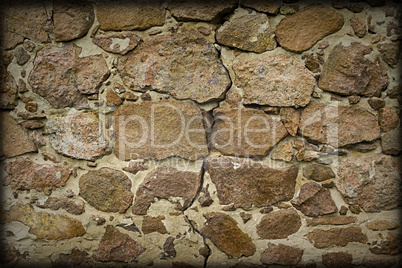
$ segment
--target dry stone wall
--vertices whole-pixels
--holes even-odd
[[[402,263],[401,210],[401,150],[400,136],[401,72],[400,47],[402,10],[399,1],[289,1],[230,0],[226,1],[55,1],[3,4],[1,8],[0,121],[1,188],[1,266],[8,267],[222,267],[294,266],[299,267],[400,267]]]

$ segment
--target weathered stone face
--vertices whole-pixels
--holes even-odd
[[[118,65],[118,69],[125,84],[131,89],[141,91],[145,91],[149,88],[159,92],[168,93],[177,99],[191,99],[199,103],[203,103],[209,101],[221,98],[224,92],[230,87],[231,83],[227,71],[219,60],[217,51],[214,47],[212,43],[195,30],[184,30],[179,33],[167,34],[146,40],[142,43],[133,51],[120,59]]]
[[[0,78],[2,82],[0,86],[0,109],[11,109],[15,107],[17,103],[17,92],[18,90],[17,85],[14,79],[11,74],[9,74],[7,70],[7,66],[0,65]]]
[[[123,172],[108,168],[102,168],[98,170],[88,172],[81,177],[79,182],[80,194],[89,204],[99,210],[107,212],[117,212],[124,213],[132,203],[133,198],[133,194],[131,191],[131,181]]]
[[[338,189],[342,194],[345,201],[350,204],[357,204],[367,212],[376,212],[382,210],[390,210],[396,208],[401,205],[401,175],[402,173],[398,158],[385,155],[377,155],[372,157],[360,158],[355,158],[348,160],[340,161],[338,171],[338,178],[336,185]]]
[[[279,201],[289,201],[293,196],[298,170],[296,166],[280,169],[274,169],[258,162],[246,159],[226,157],[212,158],[206,159],[207,169],[212,181],[216,186],[219,200],[221,205],[227,205],[233,203],[235,207],[249,208],[253,205],[257,207],[269,206]]]
[[[62,198],[50,197],[41,205],[42,204],[36,204],[38,207],[43,208],[49,208],[53,210],[59,210],[60,208],[65,210],[70,213],[76,215],[80,215],[84,213],[85,212],[84,205],[82,204],[78,204],[66,198]]]
[[[61,253],[58,258],[53,264],[58,267],[74,267],[89,268],[93,267],[94,263],[93,259],[91,257],[87,252],[79,250],[75,248],[73,248],[70,254],[65,254]]]
[[[153,232],[157,232],[161,234],[165,234],[168,233],[165,226],[162,221],[163,220],[166,218],[163,216],[153,217],[149,216],[145,216],[142,225],[142,231],[144,234],[148,234]]]
[[[352,262],[353,258],[352,254],[345,252],[329,252],[331,253],[326,253],[322,255],[322,262],[326,267],[330,268],[345,267],[343,268],[353,267]]]
[[[286,238],[290,235],[298,231],[301,226],[301,221],[300,217],[294,209],[286,209],[272,212],[264,216],[263,217],[260,222],[257,226],[257,234],[261,237],[265,239],[281,239]]]
[[[311,179],[315,181],[320,182],[331,179],[335,178],[335,174],[331,168],[331,167],[320,164],[312,164],[303,168],[303,174],[306,178]]]
[[[281,145],[276,146],[273,150],[271,154],[271,158],[275,160],[280,160],[284,161],[289,162],[293,159],[294,153],[293,141],[289,141]]]
[[[360,95],[370,97],[379,96],[382,90],[386,88],[389,82],[386,70],[378,59],[373,62],[366,58],[365,55],[372,53],[372,48],[363,45],[355,42],[345,48],[341,43],[334,47],[329,56],[322,70],[318,85],[322,89],[342,95]]]
[[[256,247],[251,238],[245,233],[237,226],[237,222],[232,218],[224,213],[216,212],[209,212],[204,214],[204,216],[207,220],[204,226],[201,230],[201,233],[207,237],[221,250],[229,256],[233,257],[250,256],[255,255]]]
[[[386,237],[383,239],[379,241],[374,241],[373,245],[370,247],[370,251],[375,254],[380,254],[397,255],[401,253],[402,251],[402,234],[395,232],[388,232]]]
[[[244,104],[254,104],[287,107],[291,106],[298,107],[306,106],[310,101],[313,90],[316,84],[316,81],[311,73],[303,64],[292,57],[284,54],[279,54],[274,56],[262,55],[256,59],[238,61],[233,64],[233,69],[235,73],[236,77],[235,85],[244,90]]]
[[[372,268],[381,267],[388,268],[392,266],[396,263],[395,258],[396,257],[384,255],[371,255],[367,254],[364,258],[362,262],[362,263],[365,267]]]
[[[300,262],[303,255],[303,250],[298,248],[289,246],[282,244],[280,244],[276,245],[272,243],[268,243],[268,248],[261,254],[261,258],[260,261],[265,264],[290,265],[295,265],[299,263]]]
[[[355,16],[353,16],[350,20],[350,24],[356,36],[357,36],[360,38],[364,37],[367,31],[366,28],[367,27],[365,23],[362,20]]]
[[[293,15],[284,18],[278,25],[276,29],[276,38],[279,44],[285,49],[296,52],[301,52],[310,48],[318,41],[325,37],[338,31],[341,29],[344,23],[344,19],[342,15],[335,11],[327,7],[320,5],[311,5]]]
[[[186,209],[192,202],[199,189],[201,181],[201,172],[180,171],[169,167],[159,167],[148,173],[144,180],[140,185],[137,190],[133,207],[133,213],[139,215],[145,215],[152,202],[155,202],[155,198],[168,200],[176,205],[176,209],[181,211]],[[184,201],[182,203],[176,200],[176,198],[180,198]]]
[[[297,133],[298,128],[300,119],[300,111],[297,110],[289,107],[290,108],[281,108],[280,113],[280,117],[283,124],[288,132],[291,136],[295,136]]]
[[[106,51],[119,54],[124,55],[135,48],[140,43],[142,39],[138,36],[132,33],[114,33],[116,34],[111,34],[99,35],[93,38],[92,41]]]
[[[382,153],[387,154],[394,155],[398,155],[402,150],[402,145],[400,141],[402,140],[402,132],[400,128],[396,128],[381,135],[381,141]]]
[[[28,81],[32,87],[34,92],[46,99],[54,108],[78,107],[86,102],[85,98],[83,94],[93,94],[98,93],[99,88],[104,80],[109,76],[109,71],[105,61],[101,55],[91,56],[80,58],[81,49],[71,42],[60,48],[49,46],[38,51],[34,63],[34,67],[29,76]]]
[[[330,217],[320,217],[311,219],[307,219],[307,224],[308,226],[327,225],[344,225],[356,222],[356,220],[357,218],[353,216],[334,216]]]
[[[46,125],[46,131],[49,136],[50,143],[54,150],[64,155],[79,159],[93,160],[103,155],[106,147],[106,144],[99,119],[97,115],[91,112],[76,114],[56,117],[49,119]]]
[[[394,42],[390,43],[381,43],[376,46],[379,51],[383,60],[389,65],[392,67],[396,67],[399,61],[400,49],[400,43],[398,42]]]
[[[399,124],[399,117],[396,109],[392,107],[387,107],[379,109],[378,114],[378,118],[379,124],[382,130],[385,132],[395,129]]]
[[[390,230],[398,228],[399,226],[396,222],[384,220],[373,220],[375,221],[371,221],[366,224],[366,227],[371,230],[381,231],[386,230]]]
[[[346,228],[334,228],[327,230],[323,230],[317,229],[305,235],[313,245],[317,248],[325,248],[333,246],[341,246],[341,247],[345,246],[350,242],[356,242],[364,244],[368,241],[367,236],[363,233],[361,227],[350,227]]]

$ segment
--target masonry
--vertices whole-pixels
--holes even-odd
[[[320,4],[304,1],[259,1],[255,0],[199,1],[50,1],[4,5],[1,9],[1,149],[1,263],[7,267],[43,266],[96,267],[261,267],[269,265],[308,267],[401,267],[401,189],[400,142],[401,64],[399,51],[401,11],[398,1],[328,1]]]

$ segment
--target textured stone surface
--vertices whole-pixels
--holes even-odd
[[[350,46],[344,47],[341,43],[333,48],[322,70],[318,85],[322,89],[342,95],[360,95],[369,97],[380,96],[381,91],[385,89],[389,82],[386,70],[382,64],[378,59],[373,62],[366,58],[365,55],[372,53],[372,48],[363,45],[359,43],[353,42]]]
[[[224,213],[216,212],[209,212],[204,214],[204,216],[207,220],[200,232],[207,237],[221,250],[229,256],[233,257],[250,256],[255,255],[256,247],[251,238],[245,233],[237,226],[237,222],[232,218]]]
[[[0,88],[0,109],[12,109],[17,103],[17,90],[19,90],[15,81],[13,77],[7,70],[8,65],[12,62],[13,58],[12,53],[2,50],[0,52],[1,61],[0,66],[0,77],[1,81]]]
[[[343,196],[344,200],[349,204],[357,204],[362,207],[365,212],[376,212],[382,210],[388,210],[396,208],[401,205],[401,170],[398,158],[380,154],[375,156],[363,158],[354,158],[347,160],[340,161],[338,171],[338,179],[336,185]]]
[[[98,93],[99,88],[104,80],[109,76],[109,71],[104,58],[100,55],[89,56],[81,58],[79,55],[82,49],[71,42],[61,48],[49,46],[38,51],[34,61],[34,67],[28,78],[28,82],[32,87],[34,92],[46,99],[54,108],[77,107],[86,102],[83,94],[93,94]]]
[[[331,268],[337,268],[341,267],[344,268],[353,267],[352,262],[353,258],[352,254],[345,252],[329,252],[331,253],[326,253],[322,255],[322,262],[326,267]]]
[[[43,208],[49,208],[53,210],[63,209],[72,214],[76,215],[80,215],[84,213],[85,212],[84,205],[83,203],[78,204],[66,198],[49,197],[43,204],[36,204],[38,207]]]
[[[155,202],[155,198],[168,200],[175,204],[177,210],[183,211],[191,204],[199,189],[201,181],[201,172],[181,171],[174,168],[166,167],[159,167],[148,173],[143,182],[139,186],[137,190],[133,207],[133,213],[139,215],[145,215],[152,202]]]
[[[272,243],[268,243],[268,247],[261,255],[260,261],[265,264],[291,265],[295,265],[299,263],[300,262],[303,255],[303,250],[298,248],[289,246],[282,244],[280,244],[276,245]]]
[[[331,167],[325,165],[317,164],[312,164],[303,168],[303,174],[306,178],[319,182],[325,181],[326,180],[335,178],[335,174],[332,169]]]
[[[330,217],[320,217],[311,219],[307,219],[307,224],[308,226],[327,225],[344,225],[356,222],[356,219],[358,219],[354,216],[334,216]]]
[[[402,150],[401,137],[402,139],[401,133],[402,133],[400,128],[396,128],[381,135],[381,141],[382,153],[387,154],[394,155],[398,155]]]
[[[59,267],[73,267],[88,268],[93,267],[94,263],[93,259],[91,257],[87,252],[79,250],[75,248],[73,249],[72,249],[71,253],[67,254],[62,253],[60,254],[58,259],[53,263],[54,266]]]
[[[144,161],[139,161],[141,160],[135,161],[131,160],[128,167],[124,167],[123,170],[131,173],[135,175],[137,173],[140,171],[143,171],[148,169],[148,165],[147,167],[144,163]]]
[[[349,227],[347,228],[333,228],[326,230],[317,229],[305,235],[313,245],[317,248],[325,248],[333,246],[338,246],[342,247],[346,246],[349,242],[356,242],[364,244],[368,241],[367,237],[362,231],[361,227]]]
[[[379,124],[382,130],[385,132],[395,129],[399,124],[399,117],[396,109],[392,107],[385,107],[378,110],[378,118]]]
[[[128,235],[122,233],[112,226],[110,225],[106,227],[106,231],[101,240],[98,248],[95,252],[93,256],[96,260],[104,262],[110,261],[125,262],[130,262],[136,259],[140,255],[144,253],[146,249],[140,244],[134,240]]]
[[[399,61],[400,51],[400,43],[398,42],[395,42],[391,43],[378,43],[377,48],[380,53],[383,60],[392,67],[396,67]]]
[[[281,122],[264,113],[263,111],[255,109],[230,109],[218,108],[213,110],[213,115],[215,120],[210,137],[211,145],[225,155],[259,157],[263,157],[281,140],[287,135],[287,131]]]
[[[46,131],[49,136],[50,143],[54,150],[64,155],[79,159],[92,160],[103,156],[106,144],[99,119],[96,113],[88,112],[86,113],[75,114],[64,116],[59,116],[49,119],[46,125]]]
[[[94,21],[94,11],[92,5],[84,2],[72,1],[64,1],[58,0],[54,1],[53,8],[53,18],[55,41],[67,41],[82,37],[88,32],[92,25]]]
[[[168,233],[165,226],[162,221],[163,220],[166,218],[163,216],[153,217],[149,216],[145,216],[142,223],[142,231],[144,234],[148,234],[153,232],[157,232],[161,234],[165,234]]]
[[[122,104],[123,102],[123,101],[116,93],[112,88],[109,88],[106,92],[106,102],[107,106],[118,106]]]
[[[392,221],[382,220],[372,220],[374,221],[369,221],[366,225],[366,226],[368,229],[377,231],[390,230],[398,228],[399,226],[396,222]]]
[[[21,66],[28,62],[29,61],[31,57],[30,56],[22,47],[18,47],[14,52],[14,57],[16,58],[17,64]]]
[[[274,30],[271,27],[267,15],[260,13],[251,14],[236,18],[226,22],[216,31],[216,39],[219,44],[241,49],[247,51],[256,52],[260,53],[266,51],[275,49],[276,45]]]
[[[373,110],[378,110],[385,107],[385,102],[384,100],[380,98],[374,98],[376,97],[372,98],[371,98],[367,101],[371,108],[375,109]]]
[[[166,257],[170,257],[175,258],[177,253],[174,246],[174,242],[175,238],[173,237],[168,237],[165,242],[163,246],[164,254]]]
[[[365,23],[362,20],[355,16],[353,16],[350,20],[350,24],[356,36],[357,36],[360,38],[364,37],[367,31],[366,28],[367,27]]]
[[[231,83],[227,71],[219,60],[217,51],[214,47],[212,43],[195,30],[184,30],[180,33],[168,34],[154,37],[143,42],[131,53],[123,57],[119,61],[118,68],[124,83],[130,88],[136,90],[145,91],[149,88],[161,92],[168,93],[177,99],[191,99],[201,103],[221,98],[223,93],[230,87]]]
[[[321,143],[326,143],[336,147],[341,147],[347,145],[365,141],[372,141],[378,139],[380,136],[380,128],[376,116],[364,109],[356,106],[341,106],[337,107],[316,102],[311,102],[309,106],[304,109],[301,115],[299,131],[303,136],[313,141]]]
[[[286,238],[290,235],[298,231],[301,226],[301,221],[300,217],[294,209],[287,209],[275,211],[263,216],[260,222],[256,227],[257,231],[257,234],[261,237],[265,239],[281,239]]]
[[[344,23],[344,19],[342,15],[335,11],[327,7],[320,5],[311,5],[293,15],[285,18],[279,23],[276,29],[276,37],[279,44],[285,49],[296,52],[301,52],[310,48],[317,42],[323,38],[340,30]]]
[[[402,234],[395,232],[388,232],[387,236],[383,239],[379,241],[375,241],[373,242],[371,248],[370,246],[370,251],[375,254],[380,254],[397,255],[401,253],[402,253]]]
[[[124,213],[132,203],[133,198],[133,194],[131,191],[131,181],[123,172],[108,168],[103,168],[94,171],[90,171],[82,176],[79,181],[80,195],[92,206],[99,210],[107,212],[117,212]]]
[[[140,37],[132,33],[116,33],[114,34],[110,34],[98,35],[93,38],[92,41],[106,51],[119,54],[124,55],[128,52],[134,49],[142,40]]]
[[[293,141],[289,141],[281,145],[276,146],[272,151],[271,155],[271,159],[284,161],[289,162],[293,159],[294,154]]]
[[[300,111],[297,110],[289,107],[290,108],[281,108],[280,113],[280,117],[283,124],[288,132],[291,136],[295,136],[297,133],[298,128],[300,119]]]
[[[246,6],[244,7],[249,7],[261,12],[265,12],[271,14],[277,14],[282,4],[282,0],[260,1],[262,0],[241,0],[241,5]]]
[[[201,112],[193,103],[166,101],[155,102],[145,101],[141,103],[128,103],[121,106],[113,113],[114,121],[114,128],[116,132],[115,154],[120,159],[126,161],[130,159],[142,158],[147,159],[162,159],[171,156],[176,156],[193,160],[201,158],[208,154],[205,132]]]
[[[221,205],[227,205],[233,203],[236,207],[249,208],[253,205],[257,207],[262,207],[271,205],[279,201],[289,201],[293,196],[298,170],[296,166],[291,166],[287,168],[279,169],[273,169],[261,163],[247,159],[225,157],[215,158],[211,157],[206,159],[207,169],[212,181],[216,185],[217,191],[217,195]]]
[[[308,104],[311,98],[311,95],[316,84],[316,81],[310,71],[305,67],[303,63],[290,56],[282,54],[272,56],[268,55],[262,55],[255,59],[238,61],[233,64],[233,69],[236,76],[235,85],[244,90],[244,104],[253,104],[288,107],[289,106],[302,107]]]
[[[396,262],[394,257],[393,256],[379,255],[366,255],[363,259],[362,263],[365,267],[372,268],[382,267],[387,268],[393,266]]]

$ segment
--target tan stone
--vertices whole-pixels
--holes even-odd
[[[148,234],[153,232],[157,232],[161,234],[165,234],[168,233],[165,226],[162,221],[163,220],[166,218],[163,216],[153,217],[149,216],[145,216],[143,220],[142,227],[142,231],[144,234]]]
[[[282,244],[280,244],[276,245],[272,243],[268,243],[268,247],[261,255],[260,261],[265,264],[291,265],[295,265],[299,263],[301,261],[303,254],[303,250],[298,248],[289,246]]]
[[[282,4],[282,0],[272,0],[268,1],[254,0],[241,0],[241,5],[246,6],[244,7],[249,7],[261,12],[265,12],[271,14],[277,14]]]
[[[392,67],[396,67],[399,61],[400,49],[400,43],[398,42],[394,42],[390,43],[378,43],[377,48],[380,53],[383,60]]]
[[[3,50],[0,50],[0,57],[2,58],[0,66],[0,82],[1,80],[0,89],[0,109],[11,109],[15,107],[17,103],[17,90],[19,92],[23,91],[21,86],[21,91],[19,91],[16,82],[11,74],[7,70],[8,65],[12,62],[12,54]]]
[[[320,217],[311,219],[307,219],[307,224],[308,226],[327,225],[344,225],[356,222],[356,219],[358,219],[354,216],[333,216],[329,217]]]
[[[293,141],[289,141],[281,145],[275,147],[272,151],[271,155],[271,159],[278,160],[289,162],[293,159],[294,154]]]
[[[399,117],[396,109],[392,107],[387,107],[379,109],[378,114],[378,118],[379,124],[382,130],[385,132],[395,129],[399,124]]]
[[[297,232],[301,226],[301,221],[300,217],[297,212],[293,209],[286,209],[282,210],[275,211],[263,216],[260,222],[256,227],[257,229],[257,233],[261,238],[268,239],[282,239],[286,238],[290,235]]]
[[[353,16],[350,20],[350,24],[356,36],[357,36],[360,38],[364,37],[367,31],[366,28],[367,27],[365,23],[357,17],[355,16]]]
[[[116,34],[111,34],[97,35],[92,39],[93,43],[99,46],[106,51],[119,54],[124,55],[138,46],[138,45],[142,40],[140,37],[132,33],[114,33]],[[128,38],[128,43],[126,42]]]
[[[375,268],[379,267],[388,268],[392,266],[396,263],[395,258],[396,257],[384,255],[372,255],[366,254],[368,255],[365,255],[363,260],[362,263],[365,267],[371,268]]]
[[[347,252],[330,252],[322,255],[322,262],[326,267],[331,268],[336,268],[340,267],[345,268],[349,268],[353,267],[352,262],[353,258],[352,254],[351,254]]]
[[[328,230],[315,229],[315,230],[305,235],[313,245],[317,248],[325,248],[333,246],[343,247],[347,245],[348,243],[352,242],[356,242],[364,244],[368,241],[367,236],[363,233],[361,227],[350,227],[346,228],[332,228]]]
[[[300,111],[297,110],[289,107],[290,108],[281,108],[280,113],[280,117],[283,124],[288,132],[291,136],[296,136],[299,125],[300,117]]]
[[[306,178],[319,182],[335,178],[335,174],[332,169],[331,167],[319,164],[312,164],[303,168],[303,174]]]
[[[400,226],[395,222],[394,222],[386,220],[372,220],[374,221],[369,221],[366,225],[367,228],[371,230],[378,231],[390,230],[398,228]]]

